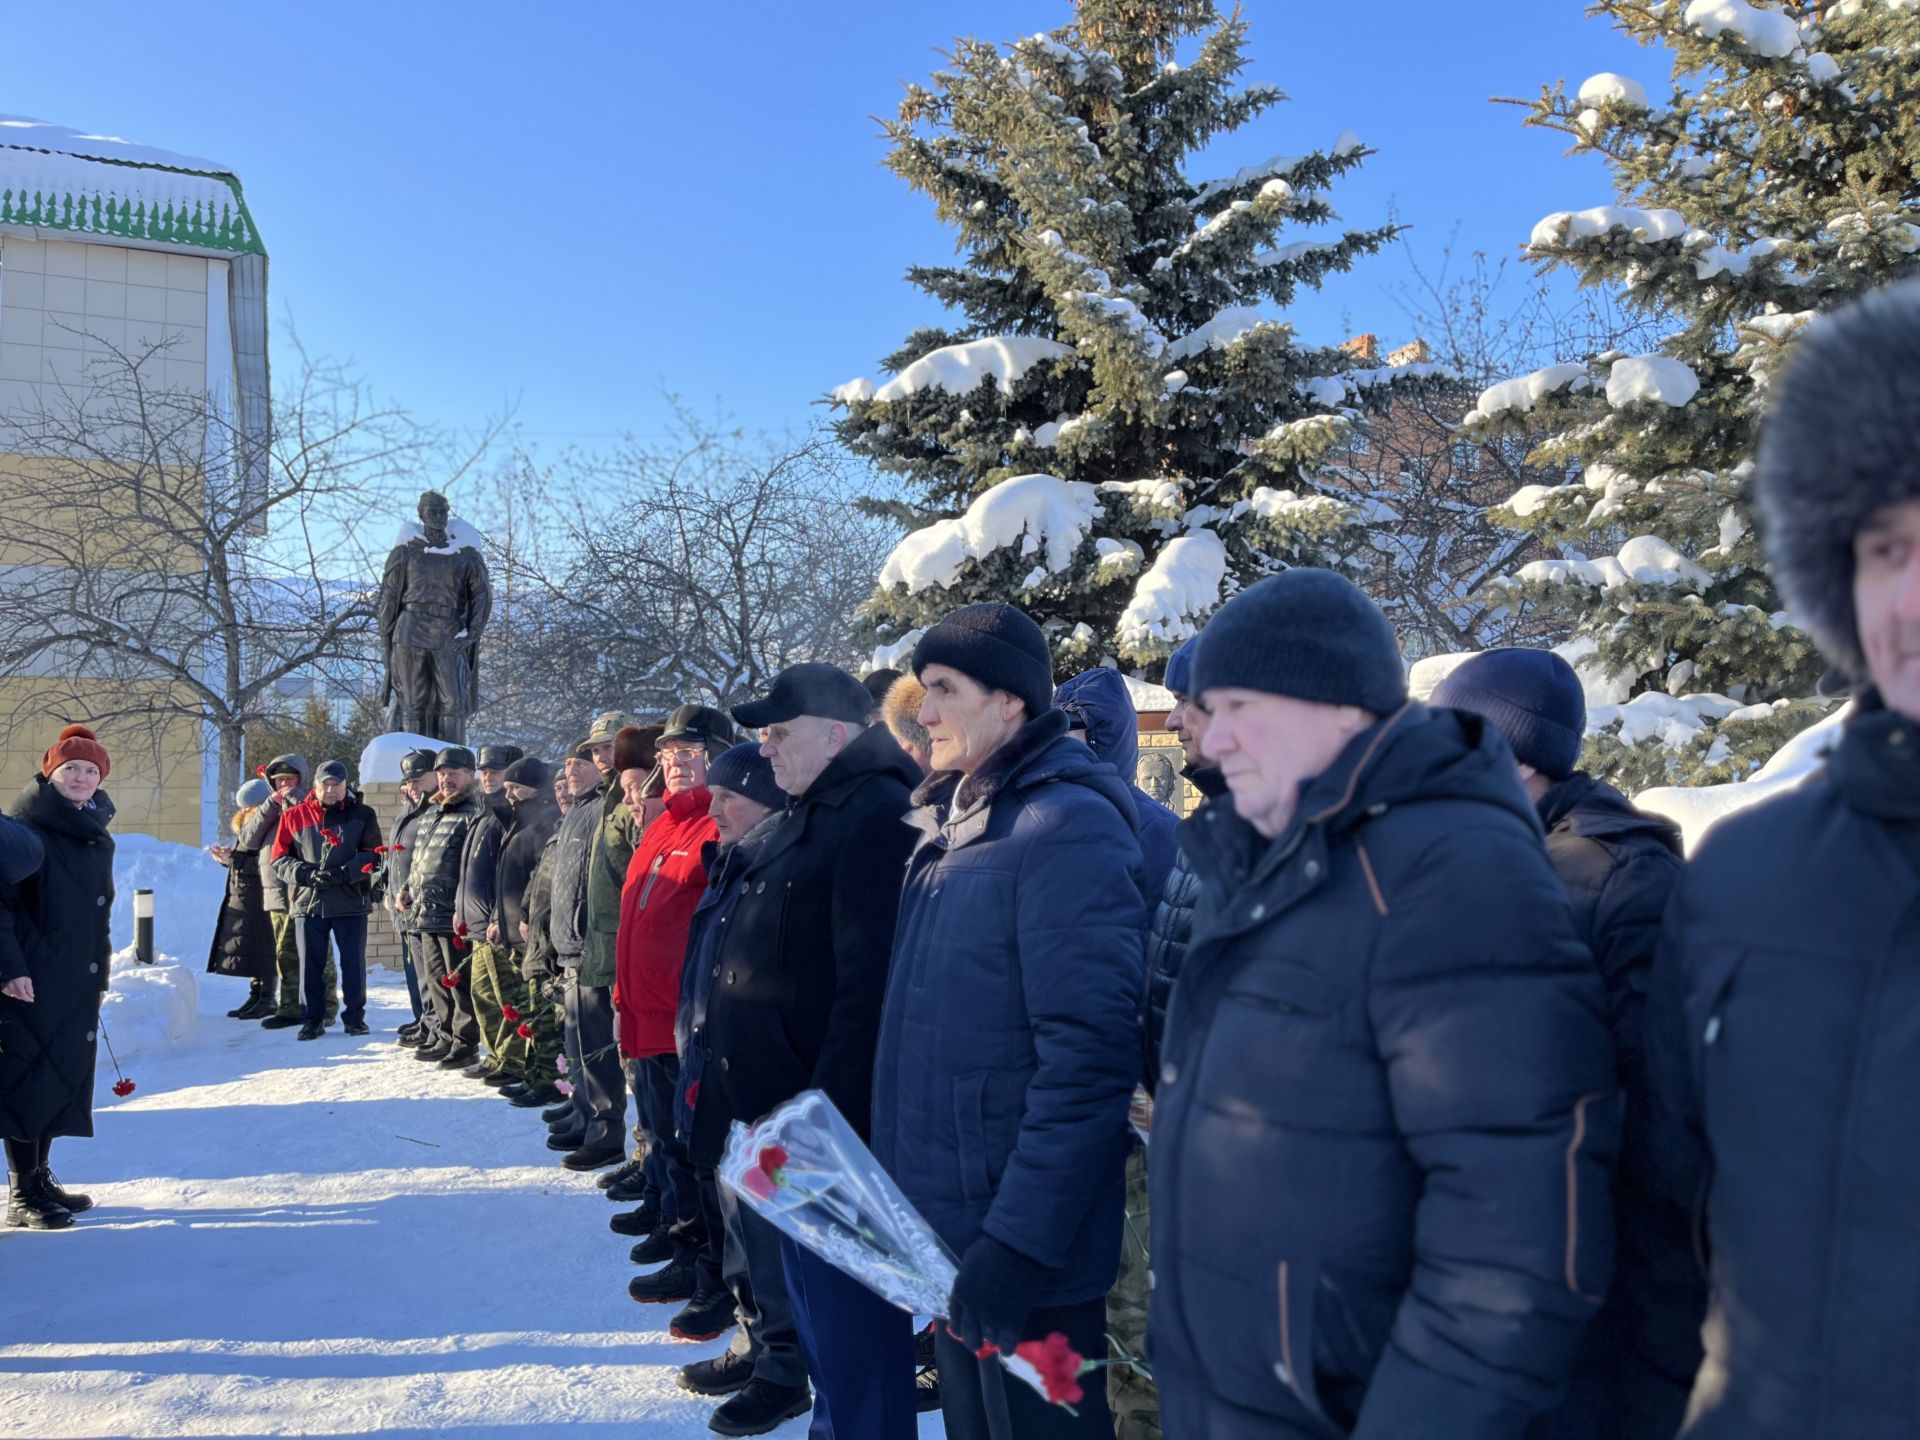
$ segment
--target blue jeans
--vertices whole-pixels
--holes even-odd
[[[914,1343],[911,1317],[783,1233],[780,1237],[780,1250],[794,1322],[815,1395],[809,1440],[913,1440],[919,1431],[914,1392]]]
[[[338,955],[342,1001],[341,1018],[348,1024],[364,1024],[366,1004],[365,946],[367,917],[363,915],[335,916],[309,915],[298,917],[295,929],[300,963],[300,998],[303,1023],[322,1025],[324,1013],[324,978],[329,936]]]

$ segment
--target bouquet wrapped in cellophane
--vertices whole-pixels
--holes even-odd
[[[892,1304],[916,1316],[945,1317],[957,1269],[956,1258],[905,1197],[824,1093],[806,1090],[752,1126],[734,1122],[717,1174],[758,1215]],[[1082,1398],[1079,1377],[1099,1367],[1071,1350],[1063,1335],[1022,1343],[1014,1354],[1000,1356],[1007,1367],[1054,1403],[1070,1404]]]

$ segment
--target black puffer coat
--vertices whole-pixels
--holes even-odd
[[[1183,852],[1177,855],[1164,887],[1152,911],[1146,945],[1146,987],[1143,997],[1143,1082],[1150,1093],[1157,1088],[1160,1050],[1168,1005],[1189,942],[1193,913],[1199,894],[1199,881]],[[1222,796],[1225,787],[1215,767],[1185,768],[1182,774],[1208,798]]]
[[[495,880],[495,917],[501,929],[501,945],[518,948],[528,943],[520,934],[521,923],[528,920],[528,894],[536,871],[562,816],[548,788],[544,787],[533,797],[510,805],[510,815],[500,843]]]
[[[0,883],[0,985],[23,976],[32,978],[35,998],[31,1003],[0,995],[0,1136],[17,1140],[90,1135],[100,1003],[108,984],[114,843],[109,831],[115,808],[103,790],[84,809],[71,805],[49,782],[36,777],[13,806],[12,816],[35,829],[45,851],[39,870],[21,882]]]
[[[488,817],[485,800],[477,779],[453,796],[436,798],[417,826],[415,848],[406,881],[410,928],[419,933],[454,935],[456,928],[456,909],[464,855],[469,831]]]
[[[455,932],[470,937],[474,943],[485,943],[487,929],[496,920],[498,866],[501,846],[512,809],[504,796],[492,797],[481,793],[481,816],[467,829],[460,862],[460,876],[454,904]]]
[[[1796,789],[1720,821],[1701,842],[1676,891],[1650,997],[1647,1062],[1655,1093],[1650,1172],[1666,1179],[1677,1205],[1704,1193],[1704,1252],[1710,1256],[1712,1300],[1687,1440],[1909,1440],[1920,1431],[1913,1344],[1920,1333],[1920,1151],[1914,1124],[1920,1071],[1920,730],[1867,695],[1823,770]],[[1642,1312],[1681,1327],[1698,1316],[1704,1282],[1679,1242],[1663,1275],[1693,1279],[1693,1310],[1652,1294]],[[1652,1335],[1671,1351],[1686,1337]]]
[[[397,929],[404,933],[415,931],[411,910],[400,909],[395,902],[407,892],[408,883],[422,821],[436,807],[430,792],[405,811],[394,827],[388,852],[383,902]]]
[[[1155,1280],[1149,1343],[1165,1412],[1194,1435],[1330,1437],[1349,1433],[1367,1440],[1516,1440],[1555,1405],[1610,1269],[1608,1174],[1619,1108],[1597,968],[1579,942],[1507,747],[1478,717],[1411,704],[1359,734],[1327,771],[1304,786],[1289,830],[1268,842],[1217,799],[1181,832],[1203,890],[1165,1034],[1150,1175]]]
[[[1568,894],[1576,931],[1599,963],[1623,1092],[1630,1115],[1647,1103],[1644,1057],[1645,999],[1665,911],[1683,864],[1680,831],[1666,819],[1636,810],[1620,792],[1588,775],[1576,774],[1550,789],[1537,806],[1547,833],[1547,854]],[[1640,1311],[1647,1293],[1662,1291],[1667,1249],[1688,1234],[1688,1210],[1665,1201],[1657,1178],[1641,1174],[1638,1160],[1626,1156],[1612,1179],[1617,1245],[1614,1288],[1582,1338],[1567,1399],[1545,1434],[1555,1440],[1635,1440],[1648,1435],[1669,1436],[1679,1427],[1698,1360],[1698,1309],[1664,1294],[1654,1326],[1660,1334],[1676,1328],[1687,1343],[1651,1351],[1645,1342],[1650,1319]]]
[[[271,846],[273,834],[266,826],[277,828],[277,807],[270,818],[263,820],[259,806],[238,831],[228,859],[226,892],[211,945],[207,969],[211,973],[258,981],[276,974],[275,938],[265,900],[262,845]]]
[[[36,831],[29,825],[0,814],[0,883],[13,883],[25,880],[39,869],[44,858],[44,848]]]

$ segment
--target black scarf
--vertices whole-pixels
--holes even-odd
[[[1913,868],[1920,872],[1920,725],[1885,706],[1877,691],[1867,690],[1857,700],[1857,713],[1848,721],[1829,763],[1829,771],[1846,805],[1855,812],[1882,820]]]

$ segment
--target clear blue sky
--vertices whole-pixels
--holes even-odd
[[[730,5],[422,3],[287,5],[205,0],[189,9],[100,0],[10,9],[0,65],[0,109],[230,162],[268,243],[277,341],[292,323],[311,352],[350,359],[382,393],[436,422],[466,426],[515,399],[523,431],[545,448],[660,427],[665,389],[768,429],[805,424],[824,390],[877,364],[934,307],[902,281],[904,268],[952,253],[926,202],[885,171],[875,115],[891,114],[904,81],[926,77],[956,32],[1004,40],[1063,24],[1067,0],[812,6],[769,0]],[[1543,213],[1607,200],[1599,166],[1562,157],[1559,137],[1520,127],[1520,111],[1486,101],[1612,68],[1663,88],[1665,64],[1585,15],[1582,0],[1497,0],[1482,7],[1417,0],[1353,0],[1343,7],[1249,0],[1251,80],[1280,85],[1292,102],[1216,149],[1220,169],[1326,144],[1350,128],[1382,152],[1332,196],[1349,224],[1374,224],[1396,209],[1429,259],[1458,224],[1460,247],[1510,255]],[[1384,289],[1405,275],[1400,257],[1380,256],[1302,304],[1294,317],[1312,340],[1370,328],[1395,341],[1406,325]]]

